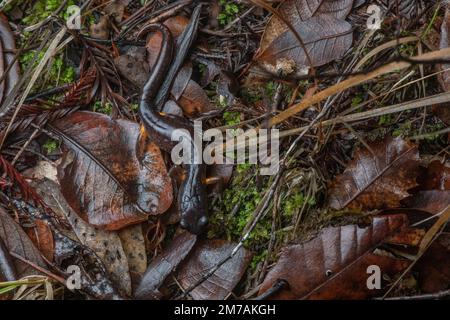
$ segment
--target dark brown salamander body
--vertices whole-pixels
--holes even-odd
[[[190,133],[190,140],[193,146],[193,124],[185,118],[161,113],[155,110],[154,99],[161,85],[164,80],[172,59],[174,42],[170,32],[164,25],[158,24],[153,24],[146,27],[143,31],[159,31],[162,35],[162,46],[158,58],[148,79],[144,86],[139,108],[139,115],[149,136],[163,150],[170,152],[178,142],[171,140],[172,133],[178,129],[183,129]],[[178,196],[178,206],[181,213],[181,219],[180,223],[182,227],[195,234],[201,233],[207,224],[207,196],[205,188],[202,182],[202,178],[204,173],[204,165],[198,164],[183,164],[187,172],[185,180],[181,184]]]

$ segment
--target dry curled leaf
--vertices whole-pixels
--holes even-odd
[[[251,259],[252,254],[244,248],[241,247],[233,257],[226,262],[208,278],[192,290],[189,294],[194,300],[223,300],[229,295],[237,284],[241,279]],[[180,268],[177,274],[177,278],[182,287],[186,289],[200,281],[209,271],[223,260],[229,256],[237,244],[222,240],[210,240],[203,241],[197,245],[192,253]]]
[[[419,153],[416,145],[400,138],[387,138],[381,142],[370,144],[370,151],[363,147],[356,150],[354,159],[348,166],[342,175],[337,176],[331,184],[328,204],[332,209],[355,208],[369,210],[397,207],[400,205],[400,201],[408,196],[408,190],[417,185],[416,179],[418,175],[419,165]]]
[[[137,158],[135,147],[139,134],[139,126],[135,123],[124,120],[113,120],[107,116],[101,114],[89,112],[77,112],[57,122],[57,126],[63,134],[66,148],[62,162],[58,167],[58,177],[61,187],[62,193],[72,208],[86,221],[92,225],[110,230],[117,230],[124,227],[147,219],[147,215],[157,215],[166,211],[170,206],[173,199],[171,179],[168,175],[160,150],[154,143],[147,144],[143,157],[144,165],[140,164]]]
[[[362,299],[381,294],[386,286],[379,290],[371,290],[367,288],[367,270],[370,265],[378,265],[384,275],[393,275],[403,270],[409,265],[409,261],[395,259],[385,255],[379,255],[374,253],[375,248],[396,234],[408,229],[408,218],[404,215],[391,215],[387,216],[374,217],[372,222],[369,226],[348,225],[323,229],[317,237],[305,243],[293,245],[284,248],[279,259],[274,268],[270,270],[262,285],[259,293],[261,294],[270,289],[279,278],[288,282],[289,286],[277,292],[271,298],[276,299]]]

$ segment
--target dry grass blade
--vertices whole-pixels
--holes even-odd
[[[405,61],[395,61],[367,73],[353,76],[318,93],[304,100],[288,109],[273,117],[269,121],[269,126],[271,127],[280,123],[316,104],[321,102],[330,97],[345,90],[359,85],[383,75],[394,72],[397,72],[403,69],[410,67],[413,63]],[[450,48],[440,50],[413,57],[412,60],[423,61],[432,61],[438,59],[448,59],[450,56]]]

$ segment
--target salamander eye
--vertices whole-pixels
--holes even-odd
[[[205,216],[204,216],[200,218],[198,222],[200,226],[205,226],[208,222],[208,218]]]

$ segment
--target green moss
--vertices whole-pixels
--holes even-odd
[[[218,16],[218,20],[220,25],[225,25],[231,22],[237,15],[240,11],[240,7],[239,5],[228,0],[219,0],[219,2],[221,6],[221,11]]]
[[[249,274],[253,274],[261,263],[266,260],[267,254],[267,250],[263,250],[261,253],[254,255],[250,263],[249,268]]]
[[[52,64],[49,69],[43,69],[48,70],[46,74],[44,72],[46,83],[43,89],[53,88],[54,87],[60,85],[74,82],[75,78],[75,71],[73,67],[66,65],[63,59],[63,54],[59,54],[53,59]],[[35,50],[24,53],[20,58],[20,63],[23,70],[27,69],[34,58],[35,54],[37,54],[38,58],[34,63],[32,68],[36,68],[39,63],[42,59],[45,53],[44,51],[38,52]],[[35,87],[34,91],[37,89]]]
[[[41,84],[46,84],[42,87],[39,87],[39,82],[32,91],[48,89],[64,84],[70,83],[75,80],[75,71],[73,67],[69,66],[65,63],[63,53],[56,55],[51,61],[51,66],[44,69],[43,76]],[[26,26],[33,25],[45,19],[56,11],[64,1],[61,0],[39,0],[34,2],[34,5],[32,9],[26,17],[22,19],[22,24]],[[22,69],[24,70],[30,67],[35,69],[42,59],[45,53],[45,50],[40,51],[34,50],[23,53],[19,59]],[[22,34],[20,40],[22,46],[31,34],[26,32]],[[63,9],[60,15],[62,18],[66,18],[67,12]],[[69,0],[65,7],[75,4],[75,1]],[[34,58],[36,54],[37,56],[36,60],[31,67],[30,64]]]
[[[381,126],[387,125],[391,125],[393,121],[394,120],[392,115],[390,114],[386,114],[388,115],[383,115],[379,117],[378,124]]]
[[[101,101],[96,101],[93,106],[93,111],[96,112],[102,113],[107,115],[111,115],[112,113],[112,105],[108,102],[104,104],[103,105]]]
[[[262,100],[262,96],[261,92],[258,89],[254,88],[244,88],[241,93],[242,97],[248,102],[253,104],[261,100]]]
[[[44,145],[43,146],[43,147],[48,155],[52,153],[58,149],[59,145],[58,141],[52,139],[48,139]]]
[[[361,94],[357,94],[352,100],[351,105],[351,107],[356,107],[362,103],[363,102],[363,98]]]
[[[315,205],[317,201],[313,198],[309,198],[304,196],[303,193],[295,193],[290,195],[285,199],[284,200],[282,206],[283,215],[288,219],[292,218],[295,213],[299,210],[306,204],[311,207]]]
[[[239,124],[241,120],[241,116],[239,112],[231,112],[227,111],[223,113],[223,118],[225,122],[226,125],[235,125]]]
[[[26,17],[22,19],[22,23],[26,25],[32,25],[37,23],[45,19],[55,12],[60,6],[64,2],[61,0],[39,0],[35,2],[35,3],[32,9]],[[67,14],[66,10],[62,10],[60,17],[67,19]],[[72,0],[69,0],[66,6],[67,9],[70,5],[74,5],[76,3]]]
[[[218,210],[211,216],[211,229],[208,236],[213,237],[226,235],[227,239],[239,240],[243,234],[243,230],[251,219],[257,207],[260,202],[266,186],[263,184],[260,190],[257,186],[254,177],[254,171],[257,166],[245,164],[246,165],[238,165],[231,183],[228,189],[224,192],[222,201],[220,201]],[[271,217],[266,217],[259,221],[245,245],[248,247],[258,246],[258,244],[265,243],[270,239],[271,221]]]
[[[412,126],[411,122],[409,121],[406,122],[402,124],[392,132],[392,136],[395,137],[403,136],[407,136],[411,134]]]

